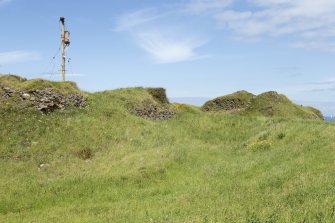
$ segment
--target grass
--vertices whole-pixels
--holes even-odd
[[[82,93],[84,92],[80,91],[76,84],[76,83],[68,81],[64,82],[49,81],[42,79],[36,79],[28,80],[19,76],[13,75],[0,75],[0,84],[2,84],[13,89],[17,90],[28,91],[32,91],[38,89],[44,89],[46,88],[55,90],[63,94],[78,93]]]
[[[318,121],[291,119],[281,117],[243,116],[201,112],[199,108],[177,104],[178,116],[168,121],[152,121],[131,115],[126,111],[129,105],[144,100],[154,100],[147,90],[142,88],[132,88],[88,94],[89,107],[83,110],[71,110],[44,115],[32,110],[18,110],[14,108],[0,107],[0,222],[239,222],[243,223],[260,222],[328,222],[335,222],[335,171],[334,156],[335,125]],[[266,149],[257,149],[257,144],[265,145]],[[256,149],[248,149],[253,143]]]
[[[202,110],[205,111],[218,112],[232,114],[265,116],[272,117],[286,117],[302,119],[310,119],[323,120],[324,118],[321,112],[314,108],[295,104],[289,100],[286,96],[273,91],[267,92],[261,94],[256,96],[246,91],[239,91],[232,94],[216,98],[207,102],[202,106]]]

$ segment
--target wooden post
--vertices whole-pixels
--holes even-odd
[[[62,81],[65,81],[65,68],[66,70],[65,66],[66,62],[65,51],[66,44],[65,43],[65,19],[64,17],[60,17],[61,27],[61,31],[62,47]]]

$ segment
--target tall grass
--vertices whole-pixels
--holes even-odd
[[[202,113],[194,108],[182,109],[175,119],[160,122],[147,120],[129,114],[126,109],[128,105],[151,97],[143,88],[101,92],[89,95],[89,107],[84,110],[74,110],[43,115],[37,112],[0,108],[0,177],[0,222],[265,222],[335,222],[335,143],[335,125],[316,121],[293,120],[281,118],[271,118]],[[258,149],[257,145],[263,142],[269,143],[266,149]],[[253,145],[253,149],[247,149]]]

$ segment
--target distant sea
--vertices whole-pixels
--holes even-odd
[[[169,98],[170,102],[175,103],[181,103],[193,105],[200,106],[202,106],[206,101],[211,100],[210,98],[198,97],[178,97],[174,98]]]
[[[325,116],[325,121],[330,122],[335,122],[335,117],[333,116]]]

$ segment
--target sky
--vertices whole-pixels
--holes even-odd
[[[2,28],[0,38],[0,74],[17,74],[29,78],[44,78],[54,80],[61,80],[60,69],[60,31],[59,16],[66,17],[66,27],[71,33],[71,44],[67,52],[67,79],[78,83],[81,89],[91,92],[137,86],[166,88],[169,97],[187,101],[187,98],[200,99],[213,98],[240,90],[247,90],[255,94],[273,90],[284,94],[297,103],[318,107],[325,115],[335,115],[335,0],[168,0],[80,0],[0,0],[0,24]]]

